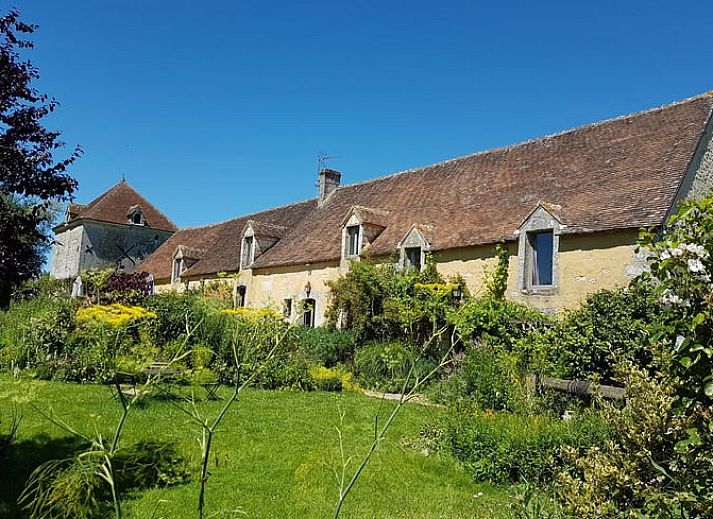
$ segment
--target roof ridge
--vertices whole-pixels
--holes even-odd
[[[584,124],[530,139],[507,145],[458,156],[437,162],[406,169],[378,177],[338,186],[337,191],[342,189],[371,183],[410,173],[412,173],[466,159],[498,152],[508,151],[514,148],[544,141],[586,129],[598,127],[602,125],[629,118],[637,117],[694,101],[700,99],[708,97],[712,99],[712,109],[713,107],[713,89],[696,95],[669,103],[626,114],[621,115],[602,120]]]
[[[86,204],[77,204],[79,205],[83,205],[84,207],[89,208],[95,205],[105,198],[109,194],[113,191],[117,189],[121,184],[126,182],[123,180],[117,183],[108,189],[97,196]]]

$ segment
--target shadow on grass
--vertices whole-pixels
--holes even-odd
[[[17,500],[29,476],[36,467],[49,460],[66,458],[79,450],[87,444],[80,438],[69,436],[54,438],[43,433],[32,438],[13,442],[6,457],[0,459],[0,519],[18,519],[26,516],[18,507]]]

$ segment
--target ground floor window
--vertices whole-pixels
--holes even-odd
[[[308,298],[303,301],[304,308],[303,321],[303,325],[309,327],[315,327],[315,316],[316,302],[314,299]]]
[[[244,307],[246,304],[246,286],[242,285],[241,285],[237,287],[236,292],[236,299],[235,303],[237,307]]]

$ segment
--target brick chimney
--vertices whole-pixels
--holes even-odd
[[[319,174],[319,183],[318,206],[322,207],[324,203],[331,193],[340,186],[341,173],[337,171],[329,169],[322,169]]]

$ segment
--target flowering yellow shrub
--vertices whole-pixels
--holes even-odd
[[[124,326],[139,320],[157,318],[155,313],[139,306],[127,306],[117,303],[109,305],[96,305],[79,309],[75,316],[77,324],[103,324],[115,327]]]
[[[234,309],[227,309],[220,311],[223,313],[229,315],[236,315],[252,319],[273,318],[280,318],[282,317],[278,312],[271,308],[263,307],[241,307]]]
[[[323,366],[316,365],[310,367],[309,373],[313,380],[314,380],[318,387],[322,386],[329,385],[329,382],[340,380],[341,382],[341,391],[364,392],[353,379],[353,374],[342,369],[336,368],[327,368]]]

